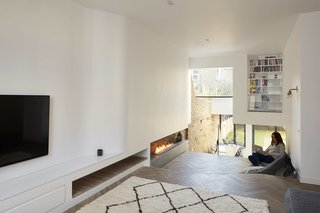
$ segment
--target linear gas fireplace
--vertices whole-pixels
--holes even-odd
[[[153,142],[150,145],[150,162],[151,166],[156,167],[162,167],[177,157],[184,152],[188,150],[187,129],[181,131],[168,136]]]

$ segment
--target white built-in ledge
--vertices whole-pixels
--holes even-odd
[[[95,172],[89,174],[74,181],[72,181],[72,197],[75,197],[105,182],[116,176],[129,169],[145,161],[148,158],[133,155],[106,167],[103,168]]]
[[[94,172],[98,170],[114,163],[122,159],[123,157],[122,153],[106,153],[102,156],[85,156],[81,157],[44,169],[22,176],[16,178],[11,180],[0,183],[0,201],[4,200],[19,194],[30,190],[53,181],[68,175],[75,173],[74,176],[79,178],[86,175],[91,172]]]
[[[135,154],[125,153],[111,153],[100,156],[84,156],[44,169],[7,181],[0,183],[0,212],[5,212],[9,210],[11,212],[17,212],[28,211],[36,207],[39,212],[48,212],[52,210],[54,212],[63,212],[87,198],[91,196],[137,169],[143,166],[149,165],[149,151],[146,147],[145,149]]]

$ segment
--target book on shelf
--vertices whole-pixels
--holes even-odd
[[[261,108],[261,102],[255,102],[254,107],[255,111],[256,110]]]
[[[261,67],[254,67],[253,73],[254,72],[261,72]]]
[[[269,102],[270,100],[269,96],[267,95],[261,95],[262,102]]]
[[[251,95],[250,97],[249,95],[249,110],[254,110],[255,108],[255,95]]]
[[[268,94],[269,92],[269,87],[263,87],[261,92],[260,90],[261,94]]]
[[[261,86],[260,81],[261,80],[257,79],[255,81],[255,86]]]
[[[256,92],[256,88],[254,87],[250,87],[249,92],[249,94],[255,94]]]
[[[256,95],[255,98],[255,102],[261,102],[262,100],[261,95]]]
[[[257,95],[256,97],[255,95],[255,100],[254,104],[255,102],[254,107],[256,109],[261,109],[262,104],[261,101],[262,103],[261,95]]]
[[[262,82],[262,86],[268,86],[268,80],[267,79],[263,79]]]

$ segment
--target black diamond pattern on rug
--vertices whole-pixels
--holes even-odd
[[[147,183],[135,186],[131,189],[135,192],[135,199],[129,201],[111,204],[106,206],[106,213],[113,212],[120,212],[123,207],[129,208],[136,212],[136,208],[140,212],[156,212],[170,213],[179,212],[179,213],[188,212],[248,212],[248,209],[238,200],[232,196],[227,194],[223,194],[218,196],[214,196],[210,193],[202,192],[198,192],[191,187],[187,187],[154,181]],[[221,202],[226,203],[221,210]],[[152,205],[152,210],[148,209]],[[184,196],[181,196],[182,192]]]

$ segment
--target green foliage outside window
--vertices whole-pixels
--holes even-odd
[[[286,142],[286,135],[285,131],[283,127],[267,126],[255,126],[257,125],[253,126],[253,140],[255,145],[257,145],[262,146],[265,150],[271,143],[271,135],[274,131],[278,131],[281,135],[284,142],[285,144]]]

